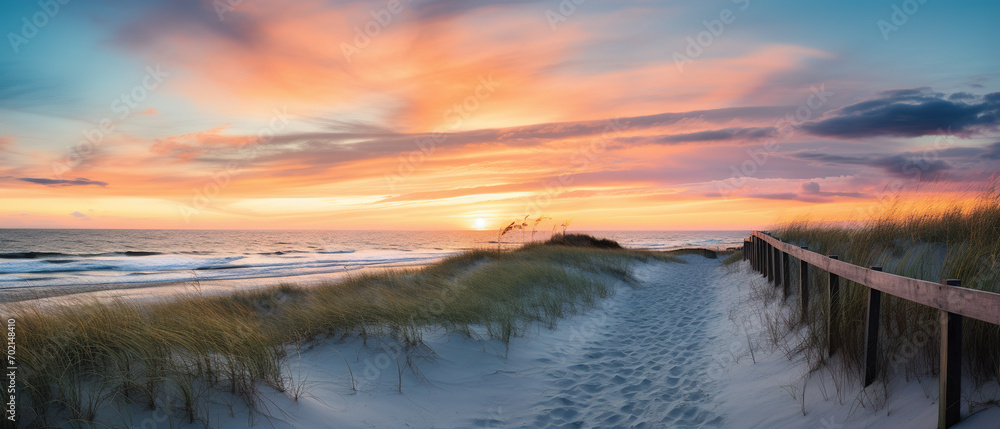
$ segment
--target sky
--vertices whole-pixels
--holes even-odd
[[[585,229],[752,229],[799,216],[834,221],[858,216],[888,196],[958,193],[994,185],[1000,166],[1000,3],[993,1],[809,1],[387,0],[383,1],[167,0],[142,1],[20,0],[0,5],[0,28],[7,44],[0,46],[0,228],[494,229],[525,216]]]

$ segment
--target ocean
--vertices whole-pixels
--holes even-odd
[[[497,231],[287,231],[227,230],[154,230],[0,229],[0,288],[12,288],[42,286],[103,285],[281,277],[342,272],[369,267],[423,264],[466,250],[478,248],[496,248]],[[571,231],[612,239],[629,248],[664,250],[687,247],[724,247],[740,245],[750,231]],[[502,244],[506,247],[530,241],[530,232],[516,231],[503,237]],[[548,239],[549,232],[535,234],[535,240]]]

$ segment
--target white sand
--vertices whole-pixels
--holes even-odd
[[[908,381],[901,375],[892,375],[887,389],[876,383],[863,391],[858,377],[845,380],[825,369],[806,377],[808,366],[800,354],[789,359],[781,348],[770,347],[765,339],[768,335],[749,301],[750,284],[772,287],[744,262],[719,277],[717,287],[720,303],[735,310],[731,321],[720,326],[723,338],[729,338],[728,343],[723,343],[713,359],[712,376],[727,380],[727,386],[717,400],[723,404],[722,411],[727,417],[725,427],[742,428],[886,428],[929,429],[937,427],[938,377],[929,375]],[[977,389],[971,379],[963,380],[963,420],[956,428],[1000,428],[1000,408],[977,406],[971,416],[968,408],[969,400],[984,401],[1000,397],[1000,390],[995,382]],[[793,297],[783,306],[776,300],[762,310],[766,312],[795,311],[789,306],[797,303]],[[748,337],[755,350],[751,357]],[[793,337],[801,333],[788,333]]]
[[[652,263],[636,265],[635,274],[642,283],[637,290],[621,283],[616,295],[585,314],[562,320],[554,331],[542,327],[511,342],[507,351],[501,342],[470,339],[457,334],[431,331],[424,334],[426,347],[405,351],[395,340],[369,337],[367,346],[359,339],[323,341],[308,349],[292,350],[284,372],[292,388],[282,393],[263,387],[263,412],[251,417],[238,398],[222,393],[202,393],[197,427],[240,428],[252,424],[265,428],[506,427],[670,427],[813,428],[884,427],[930,428],[936,426],[936,379],[892,384],[888,405],[877,412],[857,406],[857,392],[846,392],[839,401],[828,376],[815,375],[806,386],[805,415],[801,412],[800,392],[804,363],[786,359],[782,353],[755,349],[756,364],[752,363],[745,338],[760,336],[760,326],[752,323],[735,330],[726,309],[741,302],[748,281],[761,281],[743,266],[734,271],[719,266],[719,261],[686,255],[687,264]],[[131,416],[108,420],[108,424],[140,427],[189,427],[180,410],[170,414],[143,411],[136,405]],[[996,407],[967,419],[960,427],[997,427]],[[752,320],[752,309],[736,306],[736,320]]]

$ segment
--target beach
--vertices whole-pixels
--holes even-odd
[[[162,323],[136,332],[169,332],[170,342],[186,343],[186,325],[220,329],[224,356],[213,365],[267,365],[265,372],[243,368],[231,376],[232,390],[208,373],[192,372],[181,348],[177,359],[153,351],[167,377],[191,377],[186,382],[169,383],[145,394],[153,408],[109,399],[91,403],[90,420],[115,427],[166,423],[171,427],[265,427],[282,428],[343,427],[679,427],[702,428],[837,427],[936,427],[936,377],[928,372],[863,389],[854,377],[831,366],[814,367],[802,346],[810,333],[800,324],[785,332],[778,320],[793,320],[796,309],[738,253],[696,247],[664,251],[616,248],[616,243],[579,234],[501,251],[481,249],[425,261],[383,263],[330,273],[309,273],[295,276],[103,285],[12,288],[0,308],[6,313],[52,313],[75,325],[64,336],[90,330],[116,348],[113,331],[87,326],[100,318],[128,318],[133,323]],[[958,428],[973,428],[1000,417],[1000,408],[988,406],[1000,393],[968,376],[963,394],[971,404]],[[243,323],[270,317],[279,331],[256,338]],[[270,345],[235,353],[226,344],[268,340]],[[496,289],[483,295],[507,304],[475,304],[480,287]],[[89,392],[95,379],[81,372],[76,390]],[[511,301],[507,287],[518,284],[530,292]],[[204,322],[189,323],[185,317],[200,318],[222,309],[220,326],[210,314]],[[307,302],[352,302],[334,310]],[[125,342],[140,356],[147,352],[143,343]],[[320,328],[330,315],[346,325]],[[461,314],[470,305],[477,309],[473,320]],[[266,353],[261,362],[242,353]],[[146,321],[134,312],[160,314]],[[351,310],[360,305],[382,310]],[[259,329],[275,329],[262,320]],[[68,341],[55,337],[54,347]],[[124,383],[116,374],[109,381]],[[113,352],[104,359],[119,360]]]
[[[860,389],[836,394],[831,374],[821,372],[808,378],[809,367],[766,341],[766,327],[754,321],[759,309],[749,304],[751,285],[771,287],[742,263],[727,267],[720,260],[686,254],[682,263],[644,262],[633,267],[637,284],[616,283],[614,295],[582,314],[559,320],[553,330],[539,325],[507,343],[490,339],[481,329],[471,336],[437,328],[424,329],[422,343],[415,348],[391,336],[333,338],[291,348],[281,372],[291,388],[283,392],[263,388],[260,405],[252,413],[239,397],[223,392],[204,392],[194,425],[176,411],[135,409],[121,424],[169,423],[172,427],[245,427],[302,428],[327,427],[362,428],[399,427],[698,427],[751,428],[792,427],[936,427],[933,378],[893,382],[889,402],[876,410],[857,405]],[[977,428],[1000,417],[995,407],[967,418],[955,428]],[[778,305],[768,311],[783,311]]]

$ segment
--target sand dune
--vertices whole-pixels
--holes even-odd
[[[744,428],[799,427],[936,427],[935,378],[892,383],[889,403],[881,409],[858,407],[855,390],[833,395],[831,377],[821,373],[810,379],[804,402],[793,388],[809,370],[804,364],[762,344],[763,326],[752,321],[756,309],[747,305],[747,284],[763,281],[741,264],[726,269],[719,261],[688,254],[684,264],[659,262],[636,263],[633,271],[638,285],[618,284],[616,294],[586,313],[560,320],[554,330],[539,326],[525,336],[512,339],[507,348],[501,341],[486,341],[439,329],[424,331],[422,346],[406,347],[397,340],[384,337],[330,339],[299,349],[291,349],[283,372],[291,387],[286,393],[264,388],[261,408],[252,414],[237,397],[207,389],[199,397],[198,421],[191,425],[180,413],[135,409],[135,415],[110,424],[143,425],[169,422],[172,427],[242,428],[249,425],[272,428],[493,427],[721,427]],[[958,427],[988,427],[998,414],[995,407],[964,420]],[[752,358],[749,343],[756,349]]]

